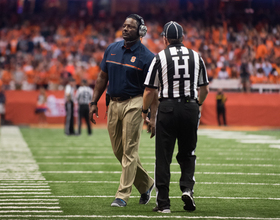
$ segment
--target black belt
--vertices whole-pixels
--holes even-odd
[[[124,97],[111,97],[109,98],[113,101],[123,101],[134,98],[135,97],[137,96],[126,96]],[[136,95],[139,96],[141,95]]]
[[[170,98],[160,98],[159,100],[160,102],[167,101],[179,102],[188,103],[198,103],[197,100],[198,99],[192,99],[188,97],[181,97],[179,98],[172,98],[174,99]]]

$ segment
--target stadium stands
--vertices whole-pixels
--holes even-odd
[[[62,90],[65,85],[65,72],[69,73],[75,77],[78,83],[84,78],[88,79],[93,88],[99,70],[99,63],[102,58],[106,46],[114,41],[121,39],[121,17],[126,15],[120,14],[120,20],[110,16],[104,17],[100,10],[95,17],[88,14],[76,17],[58,13],[48,13],[44,11],[39,14],[18,14],[11,9],[9,16],[13,19],[6,19],[5,14],[0,17],[0,76],[5,90],[33,90],[43,86],[49,90]],[[176,19],[183,26],[186,31],[183,43],[188,47],[199,52],[204,59],[207,67],[210,80],[214,79],[210,88],[226,87],[230,90],[243,91],[236,79],[239,79],[245,70],[250,74],[251,90],[259,92],[278,91],[278,84],[280,84],[280,26],[273,22],[276,18],[269,20],[269,11],[264,11],[260,9],[250,18],[250,22],[246,19],[234,19],[230,17],[226,17],[226,13],[218,13],[212,21],[200,20],[197,15],[202,15],[207,11],[199,11],[194,7],[195,1],[189,1],[187,6],[188,15],[186,16],[184,10],[180,10],[176,15],[170,14],[168,19]],[[148,11],[151,7],[141,11],[148,29],[148,34],[142,41],[152,52],[157,53],[164,47],[159,36],[166,18],[158,17],[158,12],[163,11],[164,6]],[[229,81],[219,81],[221,70]],[[241,18],[248,18],[242,14]]]

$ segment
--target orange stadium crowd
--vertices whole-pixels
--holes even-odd
[[[52,24],[39,23],[32,20],[26,21],[20,25],[4,27],[0,28],[0,85],[6,90],[35,90],[42,86],[49,90],[62,90],[66,84],[69,76],[73,76],[79,86],[82,79],[87,79],[92,88],[100,70],[99,65],[102,59],[105,48],[111,43],[122,39],[121,24],[118,29],[105,20],[86,24],[80,21],[64,18],[59,22]],[[184,27],[185,33],[183,42],[185,46],[199,52],[204,59],[208,72],[209,79],[225,79],[236,78],[241,79],[247,76],[250,83],[280,83],[280,25],[272,26],[264,22],[260,22],[253,26],[249,26],[244,22],[240,22],[234,29],[224,18],[219,25],[212,25],[206,26],[201,20],[187,19],[182,19],[177,21]],[[148,19],[144,18],[149,31],[142,41],[154,54],[165,48],[161,39],[162,24],[155,19]]]

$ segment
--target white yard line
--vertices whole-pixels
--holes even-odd
[[[268,147],[273,148],[280,149],[280,145],[271,145]]]
[[[42,171],[42,173],[55,174],[121,174],[121,171]],[[195,172],[195,174],[201,174],[206,175],[204,174],[217,175],[253,175],[257,176],[261,175],[270,176],[280,176],[280,173],[251,173],[233,172]],[[181,172],[172,171],[169,173],[174,174],[181,174]],[[154,173],[154,171],[146,171],[149,173]]]
[[[142,215],[2,215],[2,217],[9,218],[26,218],[30,217],[39,218],[74,218],[72,219],[83,218],[87,219],[94,218],[98,218],[102,219],[109,218],[117,218],[122,219],[126,218],[133,219],[137,218],[148,219],[217,219],[221,220],[219,219],[231,220],[229,219],[236,220],[280,220],[280,218],[272,218],[252,217],[241,217],[221,216],[176,216],[168,214],[163,215],[159,213],[157,214],[160,214],[156,216]]]
[[[20,186],[34,187],[32,186],[36,187],[37,185],[38,187],[42,186],[46,186],[48,184],[47,182],[41,183],[34,183],[34,181],[25,181],[25,183],[18,182],[20,181],[18,180],[1,180],[0,186],[2,186],[2,185],[6,187],[9,186],[15,187],[17,186],[21,187]],[[48,185],[47,187],[49,187]]]
[[[0,206],[16,205],[36,205],[40,204],[41,205],[59,205],[59,204],[58,202],[50,203],[45,203],[39,202],[35,203],[27,202],[20,202],[16,203],[14,202],[10,202],[6,203],[0,202]]]
[[[16,188],[26,188],[24,189],[31,188],[50,188],[50,186],[25,186],[27,185],[21,186],[11,186],[10,184],[7,186],[1,186],[3,184],[0,184],[0,190],[2,190],[3,187],[3,189]]]
[[[196,184],[213,185],[251,185],[268,186],[280,186],[280,183],[251,183],[233,182],[196,182]],[[119,184],[119,181],[46,181],[47,183],[58,184],[94,184],[92,183],[101,184],[105,184],[103,183],[110,184]],[[178,184],[178,182],[169,182],[172,184]],[[0,200],[1,202],[1,198]]]
[[[251,144],[270,144],[269,148],[273,148],[280,149],[280,139],[276,139],[275,137],[266,135],[255,135],[247,134],[243,132],[228,131],[218,130],[199,129],[198,131],[198,135],[203,135],[209,137],[207,138],[220,139],[233,139],[240,143]],[[257,151],[261,153],[261,150]],[[275,144],[277,145],[272,145]]]
[[[21,195],[34,195],[34,194],[38,195],[42,195],[51,194],[51,192],[13,192],[9,193],[3,192],[5,193],[0,192],[0,195],[16,195],[14,194]]]
[[[5,192],[9,191],[7,192],[16,191],[16,192],[23,191],[52,191],[49,189],[21,189],[15,188],[17,189],[6,188],[8,189],[0,189],[0,192],[5,191]]]
[[[0,206],[0,209],[60,209],[60,207],[58,206],[50,206],[52,207],[44,206]]]
[[[275,200],[280,201],[280,198],[276,197],[224,197],[206,196],[194,196],[195,199],[212,199],[231,200]],[[115,195],[82,195],[80,196],[76,195],[64,196],[50,195],[48,196],[41,196],[43,199],[43,197],[48,198],[115,198]],[[170,198],[175,199],[181,199],[181,196],[170,196]],[[139,199],[139,196],[130,196],[131,199]],[[156,198],[156,196],[151,196],[151,198]],[[33,196],[33,198],[36,198],[38,196]],[[15,198],[18,196],[14,196]]]
[[[249,183],[231,182],[196,182],[196,184],[213,185],[247,185],[272,186],[280,186],[280,183]],[[105,184],[103,183],[110,184],[119,184],[119,181],[46,181],[47,183],[58,184],[95,184]],[[178,184],[178,182],[169,182],[172,184]],[[1,202],[1,198],[0,200]]]
[[[37,156],[33,158],[46,159],[115,159],[115,157],[113,156]],[[264,158],[254,157],[244,159],[242,158],[235,157],[233,158],[226,157],[223,159],[228,160],[244,160],[261,161],[280,161],[280,159],[273,159],[267,158],[269,159]],[[155,159],[155,157],[141,156],[141,159]],[[211,160],[216,158],[213,157],[203,157],[203,159],[207,159]],[[199,155],[197,158],[198,159],[200,159]],[[230,155],[232,155],[231,152]],[[254,154],[249,154],[252,155]],[[245,155],[244,153],[243,155]]]
[[[60,213],[64,212],[60,210],[2,210],[4,211],[0,210],[0,213]],[[3,217],[2,214],[1,217]],[[34,216],[29,216],[32,217]]]
[[[36,201],[41,202],[46,201],[50,202],[51,201],[56,202],[57,200],[57,202],[60,200],[56,199],[47,199],[43,198],[37,199],[39,198],[34,199],[36,198],[32,198],[26,199],[28,198],[22,199],[8,198],[6,199],[0,198],[0,202],[11,201],[32,201],[32,202]]]
[[[119,165],[119,163],[98,162],[40,162],[37,164],[46,165]],[[205,163],[196,163],[196,166],[228,166],[253,167],[255,166],[260,167],[276,167],[280,166],[280,165],[266,164],[223,164]],[[142,163],[142,165],[155,165],[155,163]],[[172,163],[171,166],[180,166],[176,163]]]
[[[45,199],[41,196],[51,195],[51,190],[47,183],[44,183],[45,179],[41,172],[39,171],[39,167],[34,158],[27,144],[23,138],[18,127],[13,126],[0,127],[1,131],[0,132],[1,136],[0,141],[0,159],[1,163],[0,168],[0,203],[0,213],[61,213],[64,211],[56,209],[61,209],[58,202],[58,199]],[[37,199],[18,199],[12,198],[19,195],[22,196],[33,196],[40,197]],[[12,206],[7,206],[7,201],[13,201]],[[19,182],[23,180],[32,182],[30,184]],[[55,203],[43,203],[43,201],[55,201]],[[34,201],[38,201],[37,206],[34,206]],[[34,181],[43,181],[38,184]],[[25,201],[25,203],[21,203],[18,201]]]

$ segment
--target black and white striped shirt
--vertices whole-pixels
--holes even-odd
[[[91,101],[93,95],[93,91],[90,87],[86,86],[80,86],[77,91],[76,96],[78,103],[79,104],[89,104]]]
[[[177,44],[175,45],[170,45],[165,49],[158,53],[154,58],[150,66],[146,79],[144,83],[147,87],[155,88],[159,88],[159,98],[170,98],[189,97],[193,99],[196,99],[198,95],[197,88],[200,86],[209,85],[206,69],[204,62],[198,53],[192,50],[187,48],[182,44]]]

